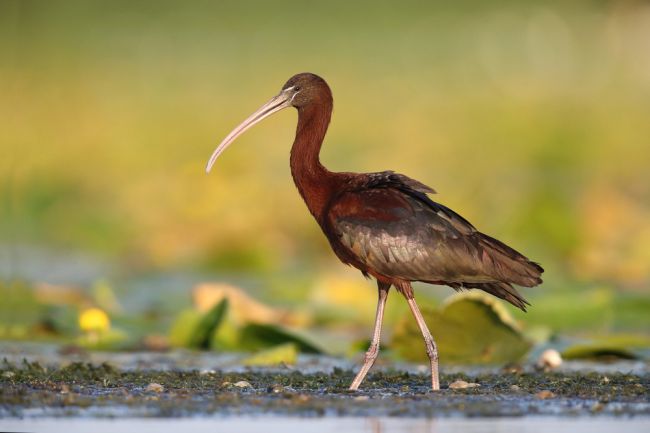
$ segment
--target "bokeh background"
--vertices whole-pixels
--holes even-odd
[[[322,154],[322,162],[334,171],[399,171],[432,186],[440,193],[434,198],[459,212],[481,230],[503,240],[545,266],[545,284],[523,291],[533,305],[527,315],[507,307],[528,337],[543,344],[559,339],[586,341],[612,336],[625,341],[624,348],[649,347],[650,307],[650,5],[641,1],[521,2],[317,1],[1,1],[0,13],[0,340],[84,341],[79,316],[90,307],[105,313],[114,337],[102,348],[184,345],[182,323],[196,323],[203,306],[195,284],[217,282],[216,292],[244,299],[239,316],[257,307],[279,314],[268,319],[302,335],[315,335],[335,353],[347,353],[370,334],[376,296],[374,284],[338,262],[293,186],[287,161],[297,116],[289,109],[251,130],[222,156],[209,177],[204,172],[205,159],[230,129],[277,92],[289,76],[307,70],[323,76],[334,90],[335,112]],[[450,288],[417,286],[418,298],[432,309],[451,293]],[[396,295],[389,299],[387,334],[397,327],[407,308]],[[221,347],[240,348],[232,334]]]

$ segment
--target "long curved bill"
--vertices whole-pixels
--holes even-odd
[[[267,117],[291,105],[292,95],[290,89],[286,89],[266,103],[234,129],[227,136],[217,147],[212,154],[206,166],[206,173],[209,173],[213,165],[218,157],[237,137],[256,124]]]

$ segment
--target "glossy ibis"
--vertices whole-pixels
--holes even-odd
[[[309,210],[319,224],[335,253],[341,261],[358,269],[367,277],[373,276],[377,281],[379,295],[372,341],[362,367],[350,386],[353,391],[358,388],[378,355],[383,313],[389,289],[392,285],[405,297],[423,336],[430,363],[432,389],[439,389],[437,347],[415,301],[411,282],[416,281],[450,286],[458,291],[465,289],[480,289],[505,300],[524,311],[528,303],[512,285],[531,287],[541,283],[542,268],[505,244],[476,230],[468,221],[450,209],[430,199],[427,194],[435,193],[433,189],[404,175],[389,171],[370,173],[331,172],[320,163],[319,154],[331,117],[333,102],[331,90],[323,79],[311,73],[301,73],[290,78],[279,93],[234,129],[216,148],[207,165],[206,171],[210,171],[217,157],[242,133],[263,119],[285,108],[293,106],[298,110],[298,125],[290,156],[291,172],[295,183]]]

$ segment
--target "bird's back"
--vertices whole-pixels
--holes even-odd
[[[476,230],[469,222],[450,209],[431,200],[426,194],[432,190],[424,185],[405,176],[389,172],[367,174],[353,180],[349,188],[333,199],[327,212],[327,234],[338,256],[344,261],[358,268],[363,272],[389,279],[445,284],[458,290],[473,288],[481,289],[510,302],[521,309],[525,309],[526,301],[511,285],[515,284],[530,287],[541,283],[542,268],[505,244]]]

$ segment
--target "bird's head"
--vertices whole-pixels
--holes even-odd
[[[288,80],[282,88],[281,92],[288,92],[291,96],[290,105],[298,109],[313,103],[323,101],[323,99],[329,99],[331,102],[331,92],[325,80],[317,75],[310,73],[301,73],[295,75]]]
[[[275,113],[287,107],[294,107],[300,111],[305,107],[318,103],[326,103],[331,105],[332,101],[332,96],[328,84],[320,77],[311,73],[301,73],[295,75],[288,80],[282,88],[279,94],[274,97],[256,111],[229,133],[227,137],[219,144],[211,156],[206,168],[206,172],[209,172],[217,158],[237,137],[257,123]]]

